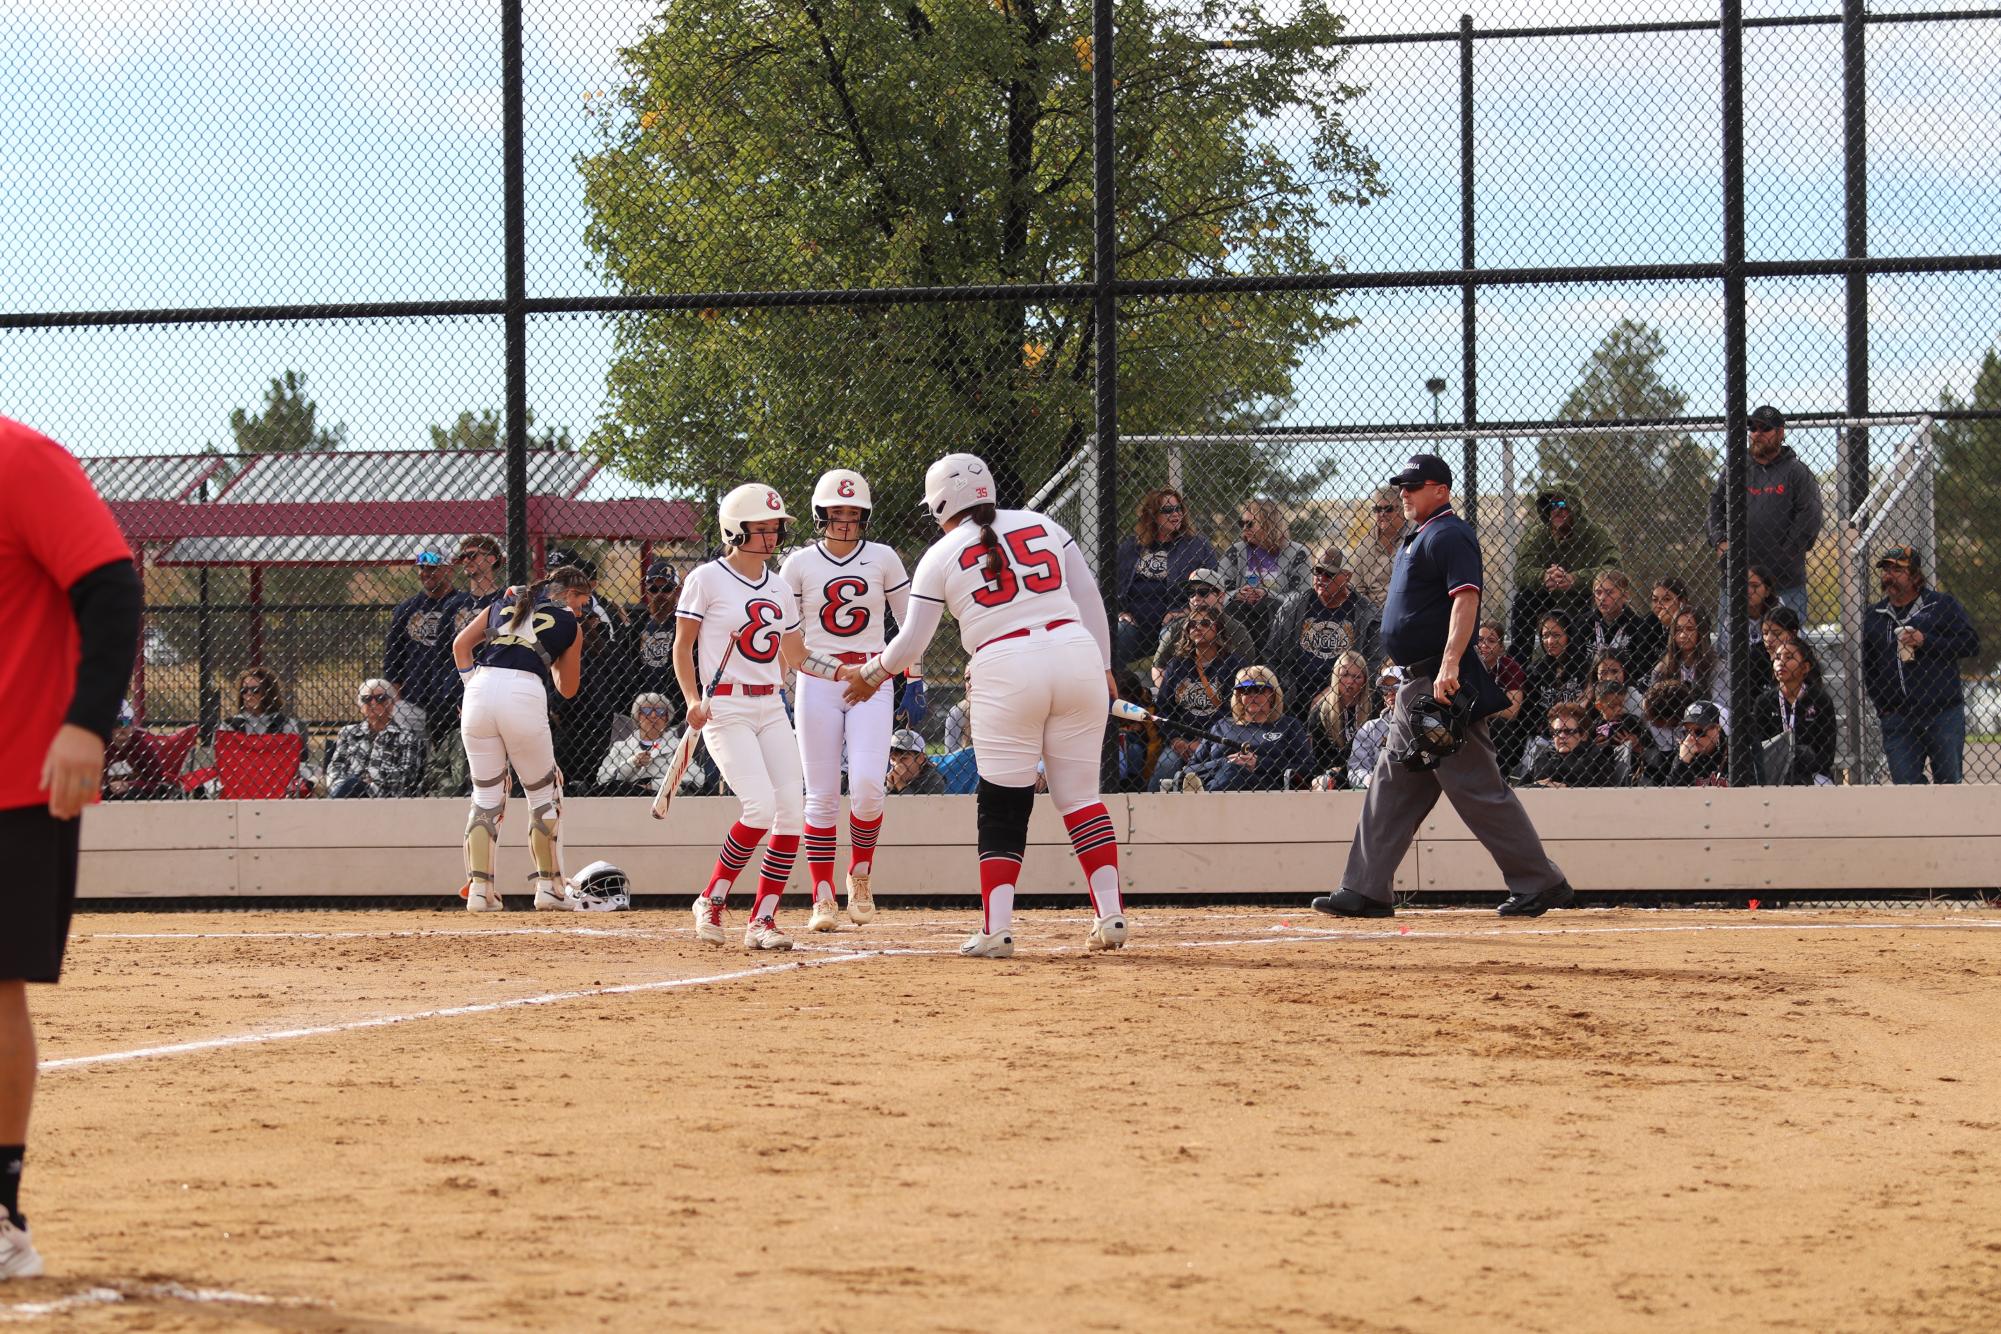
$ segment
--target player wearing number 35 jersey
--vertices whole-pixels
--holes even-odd
[[[797,684],[796,717],[806,786],[804,836],[813,907],[808,929],[825,932],[837,928],[840,912],[832,881],[844,752],[850,789],[850,855],[848,915],[859,924],[875,913],[870,882],[882,819],[893,717],[891,692],[885,691],[851,707],[845,700],[840,684],[802,673]],[[851,667],[885,647],[887,615],[893,612],[900,626],[907,618],[910,581],[899,556],[888,546],[864,539],[872,507],[870,488],[860,474],[839,468],[821,475],[813,494],[813,513],[820,540],[789,555],[780,574],[800,602],[803,644],[812,653]]]
[[[961,948],[962,955],[1005,958],[1013,952],[1011,913],[1040,763],[1087,880],[1097,919],[1086,941],[1091,950],[1116,949],[1125,943],[1115,830],[1099,794],[1100,755],[1111,691],[1109,623],[1089,567],[1070,535],[1052,519],[1033,511],[996,509],[992,476],[980,458],[956,453],[939,460],[926,472],[926,505],[946,533],[922,558],[913,579],[909,618],[882,654],[850,673],[849,699],[859,699],[919,657],[948,608],[958,622],[968,658],[968,693],[977,728],[977,812],[984,925]]]

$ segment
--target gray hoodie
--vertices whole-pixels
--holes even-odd
[[[1806,585],[1806,556],[1817,540],[1823,520],[1819,480],[1790,447],[1782,447],[1771,463],[1762,465],[1754,459],[1747,460],[1747,564],[1768,566],[1780,590]],[[1725,541],[1725,478],[1720,475],[1711,495],[1707,532],[1712,545]]]

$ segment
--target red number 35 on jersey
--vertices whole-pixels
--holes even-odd
[[[984,586],[974,590],[972,599],[982,607],[996,607],[1012,601],[1024,589],[1031,593],[1047,593],[1062,588],[1063,579],[1060,556],[1034,544],[1049,537],[1047,529],[1038,524],[1001,534],[1005,552],[998,573],[986,573],[985,564],[989,549],[981,543],[962,550],[959,562],[961,569],[979,569],[985,580]],[[1025,572],[1016,575],[1017,564]]]
[[[745,608],[747,621],[735,636],[736,652],[751,662],[762,664],[772,662],[777,655],[781,636],[783,612],[776,602],[761,598],[750,601]]]

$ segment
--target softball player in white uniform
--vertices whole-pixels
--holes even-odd
[[[740,817],[730,830],[710,880],[692,908],[698,938],[711,944],[725,944],[725,906],[727,895],[761,840],[770,834],[743,943],[747,950],[790,950],[793,942],[776,928],[775,913],[797,854],[803,823],[802,778],[798,746],[779,693],[785,669],[834,680],[841,664],[806,650],[799,629],[799,609],[790,587],[767,566],[791,520],[776,490],[754,482],[734,488],[719,504],[719,529],[728,554],[697,568],[684,583],[676,611],[682,632],[675,637],[674,664],[678,682],[689,702],[688,728],[700,730],[726,782],[743,804]],[[721,664],[716,686],[705,698],[694,669],[697,643],[703,663]]]
[[[1033,511],[996,509],[992,476],[980,458],[955,453],[933,463],[926,476],[926,505],[946,533],[922,558],[913,579],[909,618],[883,652],[862,666],[842,668],[849,700],[859,700],[919,657],[948,608],[958,622],[967,653],[971,711],[978,721],[978,830],[984,922],[959,951],[970,957],[1007,957],[1013,953],[1011,910],[1032,808],[1039,761],[1089,886],[1096,919],[1086,941],[1089,950],[1119,949],[1128,935],[1121,904],[1115,830],[1099,794],[1100,755],[1112,690],[1110,626],[1090,569],[1071,536],[1053,520]]]
[[[808,929],[828,932],[838,927],[840,911],[832,882],[844,752],[849,785],[851,861],[848,876],[848,915],[859,924],[874,917],[870,878],[883,815],[894,700],[886,690],[859,704],[848,705],[840,683],[800,674],[795,707],[805,785],[804,842],[814,902]],[[910,580],[898,555],[886,545],[863,540],[873,503],[867,481],[849,469],[825,472],[814,489],[813,514],[822,539],[789,555],[780,572],[801,606],[803,641],[808,651],[850,666],[862,664],[886,645],[886,612],[893,612],[899,625],[907,621]],[[915,666],[910,673],[914,689],[923,689]]]
[[[591,598],[590,581],[581,570],[566,565],[553,571],[544,583],[519,590],[476,613],[456,635],[451,649],[465,685],[460,727],[472,783],[472,804],[464,846],[467,875],[466,906],[469,911],[500,911],[506,906],[493,876],[494,855],[507,794],[509,767],[519,777],[530,808],[529,844],[534,865],[535,907],[539,910],[567,910],[575,906],[565,893],[559,845],[561,787],[549,723],[548,687],[567,699],[576,695],[580,682],[582,639],[577,618]]]

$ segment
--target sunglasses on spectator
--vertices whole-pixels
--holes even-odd
[[[642,716],[653,716],[657,717],[666,716],[669,712],[666,708],[651,706],[643,706],[638,709],[638,713]]]
[[[1698,724],[1686,724],[1681,729],[1684,735],[1694,737],[1706,735],[1710,728]]]
[[[1217,622],[1212,619],[1202,618],[1200,619],[1191,619],[1190,623],[1191,627],[1217,629]]]
[[[1233,688],[1238,692],[1247,693],[1269,692],[1273,688],[1269,685],[1255,680],[1238,681]]]
[[[1551,731],[1553,735],[1581,735],[1584,729],[1573,726],[1552,726]]]
[[[363,703],[372,704],[376,704],[389,702],[391,698],[388,694],[380,693],[373,693],[361,697]]]
[[[261,684],[250,683],[239,685],[239,695],[248,694],[263,694],[267,692],[267,687]]]
[[[1179,505],[1170,505],[1164,504],[1159,507],[1158,513],[1163,514],[1179,514],[1183,512],[1183,507]]]

